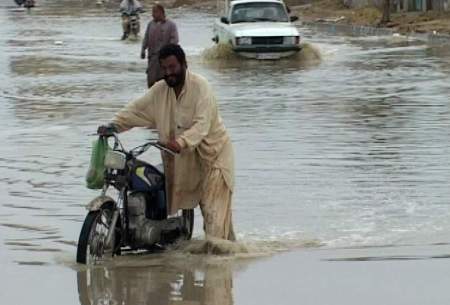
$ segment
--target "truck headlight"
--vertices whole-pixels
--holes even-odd
[[[239,45],[251,45],[252,43],[252,38],[250,37],[237,37],[236,40],[236,44]]]
[[[300,40],[300,37],[298,36],[285,36],[283,40],[283,44],[291,45],[295,45],[299,44]]]

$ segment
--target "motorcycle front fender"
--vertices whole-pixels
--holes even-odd
[[[117,204],[114,199],[109,196],[103,195],[102,195],[95,198],[87,204],[86,209],[89,211],[95,211],[99,210],[102,206],[103,204],[107,203],[112,202],[114,206],[114,210],[117,206]]]

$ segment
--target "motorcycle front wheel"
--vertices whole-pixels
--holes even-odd
[[[118,225],[116,224],[116,228],[113,233],[109,245],[106,245],[106,238],[111,224],[114,211],[112,202],[111,204],[104,204],[100,210],[89,212],[84,221],[80,234],[77,249],[77,262],[84,264],[95,264],[103,260],[108,256],[112,256],[120,250],[119,230],[117,229]],[[116,222],[120,224],[120,219]]]

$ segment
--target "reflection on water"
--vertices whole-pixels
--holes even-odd
[[[85,305],[108,304],[150,304],[154,305],[179,304],[192,305],[196,304],[213,305],[233,305],[232,285],[233,273],[230,266],[224,265],[207,264],[202,267],[185,266],[185,268],[170,266],[155,266],[119,267],[109,268],[105,267],[91,268],[77,272],[77,281],[80,304]]]

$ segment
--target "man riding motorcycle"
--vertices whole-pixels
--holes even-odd
[[[123,34],[121,39],[124,40],[127,38],[130,31],[129,29],[130,23],[130,16],[134,14],[138,16],[140,16],[138,14],[143,12],[142,4],[137,0],[123,0],[120,5],[120,10],[122,14],[122,18]]]
[[[35,0],[14,0],[17,5],[21,7],[23,4],[23,7],[28,8],[34,7],[35,5]]]

